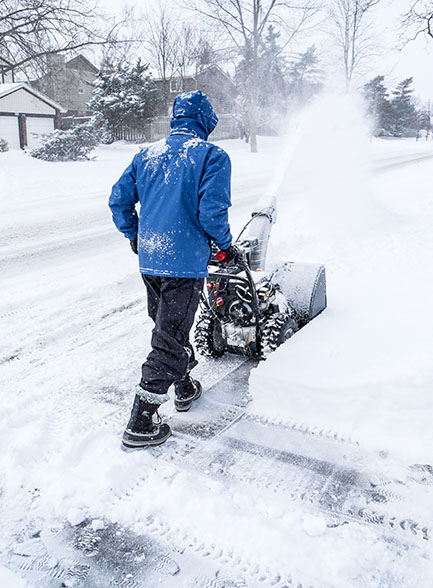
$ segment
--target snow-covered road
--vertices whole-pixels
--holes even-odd
[[[150,451],[126,453],[120,449],[120,438],[130,407],[132,390],[149,343],[150,322],[145,313],[143,290],[128,243],[112,228],[106,203],[110,187],[130,160],[137,147],[121,144],[97,149],[95,162],[72,164],[46,164],[13,152],[1,155],[1,182],[7,189],[0,202],[3,241],[0,247],[1,303],[0,381],[6,401],[0,411],[0,434],[7,443],[0,457],[2,480],[0,543],[1,563],[12,571],[0,573],[4,586],[20,586],[19,576],[32,587],[82,586],[90,588],[114,586],[135,587],[224,588],[247,587],[430,588],[433,582],[430,540],[433,490],[433,467],[353,442],[336,417],[334,426],[321,429],[300,418],[287,419],[286,413],[301,414],[294,398],[279,406],[267,406],[266,378],[273,369],[276,394],[285,375],[283,354],[253,370],[253,409],[247,379],[255,364],[233,356],[214,362],[203,359],[196,372],[207,388],[195,411],[178,416],[170,406],[164,408],[176,434],[163,446]],[[266,192],[284,138],[263,138],[259,155],[250,154],[246,145],[238,141],[223,142],[233,161],[233,207],[231,217],[235,235],[247,218],[256,200]],[[368,160],[360,163],[387,192],[398,170],[410,169],[412,177],[425,177],[432,168],[432,144],[399,141],[372,143]],[[294,214],[303,213],[305,171],[298,158],[282,199],[276,242],[290,241],[293,224],[288,202]],[[338,284],[332,274],[341,261],[330,238],[319,249],[316,242],[305,245],[299,225],[289,252],[312,253],[331,268],[331,301]],[[413,203],[411,217],[424,235],[424,222]],[[326,317],[336,326],[336,308],[332,301]],[[321,237],[336,228],[327,215]],[[302,332],[285,345],[303,346]]]
[[[2,243],[0,250],[0,270],[4,287],[9,295],[3,299],[2,312],[16,312],[24,300],[25,308],[39,299],[54,296],[72,286],[76,294],[77,282],[82,285],[92,281],[98,268],[104,268],[104,275],[111,266],[117,269],[112,273],[108,270],[107,283],[121,278],[120,266],[129,273],[135,270],[134,259],[128,259],[121,247],[122,237],[114,231],[106,204],[110,185],[128,163],[137,147],[124,145],[118,152],[119,156],[114,167],[111,152],[104,162],[110,168],[117,168],[108,178],[99,170],[86,170],[87,181],[86,192],[82,190],[81,168],[78,173],[79,183],[73,175],[66,183],[62,169],[55,175],[43,163],[30,161],[38,171],[29,176],[18,189],[10,179],[19,175],[18,168],[25,155],[14,152],[9,154],[16,166],[6,172],[9,163],[6,159],[4,184],[9,185],[8,200],[3,200]],[[236,233],[249,216],[254,203],[265,193],[275,161],[272,157],[262,157],[260,166],[245,175],[245,151],[238,146],[241,172],[234,173],[231,221]],[[399,154],[376,155],[372,162],[372,173],[385,173],[402,166],[413,165],[433,157],[430,148],[421,143],[420,153],[411,153],[402,147]],[[61,206],[54,205],[53,198],[40,196],[41,182],[46,186],[47,178],[43,175],[38,177],[42,170],[47,174],[57,176],[56,193],[61,194]],[[275,139],[270,152],[275,152],[282,140]],[[59,167],[66,165],[81,167],[86,164],[54,164]],[[105,189],[98,188],[103,174]],[[303,182],[302,178],[293,177],[293,183]],[[103,159],[106,149],[101,149],[102,153],[99,157]],[[15,200],[13,207],[9,199]]]

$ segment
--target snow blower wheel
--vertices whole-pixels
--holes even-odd
[[[287,313],[276,313],[268,318],[264,323],[261,333],[261,339],[262,353],[266,355],[271,352],[276,350],[278,346],[279,346],[292,336],[299,328],[297,322]]]
[[[196,324],[194,337],[197,350],[201,355],[213,358],[220,358],[224,353],[226,348],[220,321],[205,311],[200,314]]]

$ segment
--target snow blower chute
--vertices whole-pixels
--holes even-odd
[[[326,308],[326,281],[324,265],[288,262],[271,272],[265,272],[267,248],[272,227],[276,220],[276,198],[272,197],[265,206],[252,213],[252,217],[243,229],[235,243],[243,253],[241,262],[227,266],[216,259],[216,249],[212,254],[207,282],[201,310],[195,329],[195,342],[198,352],[205,356],[217,358],[222,356],[226,351],[255,358],[264,358],[266,354],[275,349]],[[242,237],[248,227],[248,236]]]

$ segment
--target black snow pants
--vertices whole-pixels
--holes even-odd
[[[155,323],[151,340],[152,349],[142,367],[142,374],[140,386],[146,392],[139,394],[145,397],[147,392],[149,401],[162,403],[167,399],[166,395],[169,387],[174,381],[182,379],[194,362],[194,352],[189,340],[190,332],[198,306],[204,283],[204,278],[188,278],[164,277],[141,274],[147,291],[148,314]]]

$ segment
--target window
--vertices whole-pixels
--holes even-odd
[[[183,84],[183,80],[180,78],[175,78],[170,80],[170,92],[181,92],[182,90]]]

